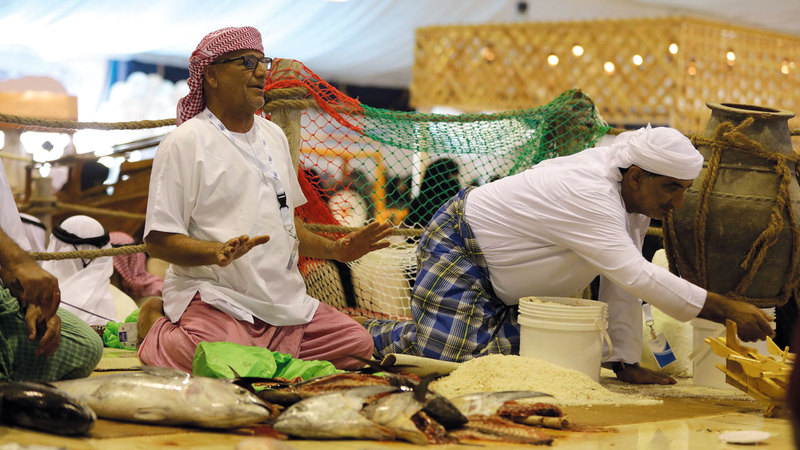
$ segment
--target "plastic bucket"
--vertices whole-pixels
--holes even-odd
[[[724,358],[714,353],[709,344],[705,342],[706,338],[724,337],[726,332],[724,325],[713,322],[700,318],[695,318],[690,321],[693,328],[693,352],[691,356],[693,365],[693,381],[694,385],[721,389],[738,390],[725,381],[726,374],[715,365],[725,366],[726,362]],[[758,353],[764,355],[768,355],[766,340],[753,342],[742,342],[743,345],[756,349]],[[774,317],[774,309],[761,309]],[[776,322],[772,322],[773,328]]]
[[[606,331],[607,323],[606,318],[599,314],[590,319],[576,319],[571,322],[541,318],[531,318],[521,313],[518,319],[520,326],[520,356],[540,359],[564,367],[580,371],[598,382],[602,360],[603,344],[604,340],[611,346],[610,339]]]

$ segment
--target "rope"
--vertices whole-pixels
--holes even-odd
[[[29,126],[48,128],[58,128],[70,130],[83,129],[115,130],[124,129],[138,129],[157,128],[175,125],[176,119],[147,120],[119,122],[82,122],[66,120],[44,119],[19,116],[10,114],[0,113],[0,122]]]
[[[309,91],[306,87],[300,86],[295,87],[279,88],[266,91],[264,95],[265,99],[270,100],[286,98],[299,97],[303,97],[309,93]]]
[[[314,224],[308,223],[304,225],[311,231],[336,234],[345,234],[362,229],[362,227],[352,227],[336,225],[322,224]],[[391,235],[408,236],[412,237],[421,236],[424,230],[421,228],[392,228]]]
[[[754,121],[751,116],[735,127],[729,122],[721,123],[715,131],[713,139],[697,137],[692,138],[694,146],[707,145],[711,148],[711,154],[708,160],[706,173],[701,183],[695,216],[692,226],[692,237],[695,253],[694,261],[688,261],[679,248],[674,226],[674,216],[671,212],[667,219],[666,226],[668,239],[664,241],[671,270],[676,267],[681,269],[681,276],[703,287],[708,287],[706,249],[705,244],[711,194],[719,174],[720,161],[723,149],[740,151],[775,163],[778,185],[775,200],[767,226],[754,241],[740,266],[745,271],[736,287],[726,295],[753,303],[765,303],[774,300],[781,304],[785,303],[789,296],[797,289],[800,282],[800,273],[794,269],[800,257],[800,229],[794,217],[789,196],[789,188],[792,178],[789,163],[800,163],[800,155],[766,152],[760,144],[744,135],[742,131],[751,126]],[[780,294],[775,299],[749,299],[744,294],[752,283],[766,256],[767,251],[778,241],[779,235],[786,225],[783,217],[784,209],[788,215],[793,244],[789,265]]]
[[[73,259],[81,258],[82,259],[93,259],[101,257],[111,256],[128,255],[138,253],[146,252],[146,247],[143,243],[139,245],[129,245],[113,248],[92,250],[46,253],[48,252],[33,252],[29,253],[32,258],[38,261]]]
[[[267,112],[271,112],[283,108],[303,110],[317,106],[317,102],[312,98],[307,99],[284,99],[274,100],[267,103],[262,107],[262,111]]]

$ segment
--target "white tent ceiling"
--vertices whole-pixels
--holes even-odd
[[[435,25],[657,17],[687,15],[800,36],[800,0],[528,0],[525,12],[519,12],[519,0],[240,0],[234,1],[212,0],[105,0],[101,1],[59,0],[5,0],[0,5],[0,75],[24,72],[28,64],[32,75],[40,75],[35,68],[53,63],[92,58],[140,59],[183,66],[199,40],[209,31],[226,26],[253,25],[262,32],[267,55],[300,60],[325,78],[354,84],[405,87],[411,82],[415,28]]]

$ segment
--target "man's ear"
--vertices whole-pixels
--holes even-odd
[[[627,173],[631,187],[638,189],[641,185],[644,178],[645,174],[642,169],[637,166],[633,165],[629,169]]]
[[[218,81],[216,68],[212,66],[206,66],[204,70],[204,81],[209,87],[214,88],[218,87],[219,81]]]

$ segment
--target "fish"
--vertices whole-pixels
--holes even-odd
[[[465,416],[475,415],[494,415],[504,403],[521,398],[529,398],[545,396],[552,397],[552,395],[535,391],[500,391],[496,392],[483,392],[463,395],[449,399],[451,403],[457,407]]]
[[[495,415],[491,416],[479,415],[471,415],[468,422],[462,429],[451,431],[449,435],[459,439],[473,439],[508,442],[513,442],[543,445],[550,445],[554,439],[534,427],[517,423]]]
[[[387,428],[367,418],[362,412],[363,407],[369,397],[395,391],[396,387],[384,385],[374,385],[357,387],[346,390],[341,390],[306,398],[288,407],[273,423],[273,428],[282,433],[297,437],[311,439],[338,439],[345,438],[379,440],[395,440],[395,434]]]
[[[91,408],[85,403],[52,386],[40,383],[12,381],[0,384],[0,421],[5,424],[18,426],[60,435],[85,435],[93,426],[97,417]]]
[[[393,431],[397,437],[419,445],[428,445],[428,438],[417,426],[411,418],[423,409],[424,404],[416,399],[414,392],[399,392],[384,396],[364,407],[363,411],[365,416],[370,420],[386,427]]]
[[[176,369],[146,366],[139,372],[120,373],[73,380],[53,382],[56,387],[87,403],[100,418],[161,425],[183,425],[219,429],[246,427],[264,422],[270,416],[271,410],[265,403],[251,392],[229,381],[205,377],[193,376]]]
[[[348,390],[355,387],[381,385],[387,386],[391,383],[384,377],[369,374],[357,373],[341,373],[317,377],[295,383],[288,383],[273,379],[256,382],[252,385],[267,388],[257,392],[258,397],[267,402],[288,406],[304,399],[319,395],[341,390]]]

